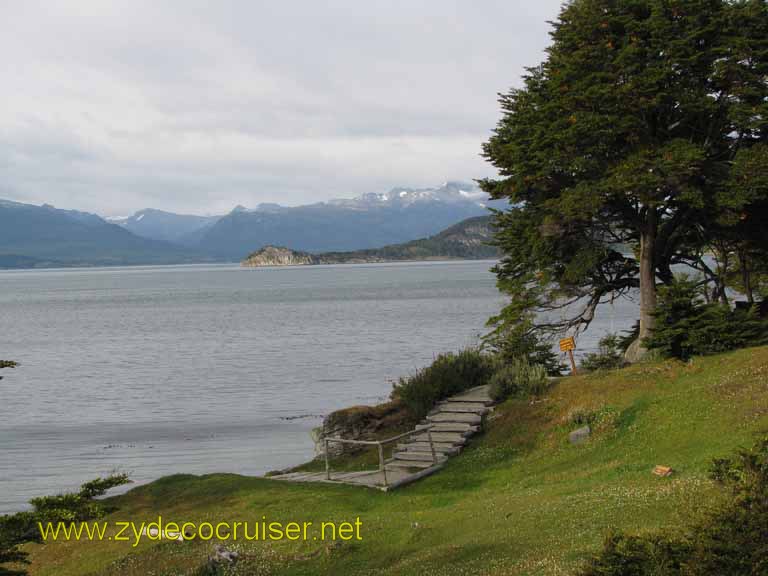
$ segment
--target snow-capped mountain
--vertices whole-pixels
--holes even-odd
[[[418,203],[433,202],[456,203],[474,203],[484,208],[488,200],[488,195],[473,184],[461,182],[446,182],[435,188],[420,188],[396,187],[387,192],[379,193],[367,193],[352,199],[337,199],[331,200],[326,204],[361,209],[369,209],[383,206],[394,207],[406,207]]]
[[[351,199],[337,199],[296,207],[286,207],[275,204],[261,204],[251,210],[240,206],[209,227],[192,244],[210,254],[223,258],[241,258],[265,245],[276,245],[307,252],[358,250],[405,242],[433,235],[450,226],[468,218],[488,214],[488,206],[503,207],[504,203],[490,202],[487,195],[472,184],[460,182],[447,182],[435,188],[419,188],[397,187],[382,193],[367,193]]]
[[[197,216],[176,214],[154,209],[144,209],[127,218],[114,218],[110,220],[139,236],[173,242],[195,248],[222,259],[238,259],[266,244],[275,244],[312,252],[339,250],[356,250],[409,241],[434,234],[449,226],[467,218],[486,214],[489,206],[500,207],[503,203],[489,201],[488,196],[471,183],[454,181],[430,188],[397,187],[385,192],[366,193],[350,199],[334,199],[307,205],[288,207],[273,203],[262,203],[252,208],[238,205],[225,216]]]
[[[197,232],[215,223],[221,216],[203,216],[178,214],[150,208],[141,210],[128,217],[117,217],[107,218],[107,220],[124,228],[139,236],[152,239],[172,242],[183,243],[183,239],[189,235]]]

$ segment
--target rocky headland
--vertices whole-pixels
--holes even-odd
[[[492,216],[482,216],[468,219],[450,227],[436,235],[404,243],[385,246],[380,248],[343,252],[329,252],[314,254],[294,250],[280,246],[265,246],[249,255],[241,264],[246,267],[277,266],[288,266],[329,264],[379,263],[383,262],[491,259],[498,257],[498,249],[491,244],[493,237]]]

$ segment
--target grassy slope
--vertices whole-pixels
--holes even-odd
[[[718,494],[705,476],[710,460],[751,444],[757,432],[768,428],[768,346],[695,361],[689,365],[667,362],[637,366],[623,371],[562,379],[543,400],[532,404],[510,400],[498,410],[486,433],[442,472],[415,485],[390,494],[350,487],[290,484],[233,475],[167,477],[116,499],[121,508],[113,519],[151,520],[161,512],[165,518],[199,520],[256,520],[265,515],[274,520],[344,520],[362,517],[364,541],[333,547],[320,543],[241,543],[234,546],[244,554],[236,574],[568,574],[584,557],[597,549],[608,529],[643,530],[667,526],[675,527],[716,500]],[[133,550],[125,542],[32,545],[32,574],[191,574],[204,562],[212,543],[145,543]],[[603,416],[597,432],[586,445],[568,445],[569,415],[582,409],[597,409]],[[655,464],[672,465],[678,473],[664,480],[649,473]]]

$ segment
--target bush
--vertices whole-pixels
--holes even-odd
[[[553,343],[538,333],[531,320],[522,320],[516,323],[499,325],[495,330],[484,337],[483,346],[502,358],[508,363],[512,363],[518,358],[526,358],[531,364],[543,366],[549,376],[560,376],[565,369],[558,356],[553,350]]]
[[[626,365],[624,358],[625,349],[622,349],[622,338],[616,334],[608,334],[599,341],[597,352],[586,354],[581,363],[581,368],[586,371],[607,370],[621,368]]]
[[[664,532],[648,535],[613,534],[608,537],[602,551],[580,572],[581,576],[597,576],[706,575],[731,576],[768,573],[768,548],[765,544],[765,531],[768,524],[768,436],[750,450],[740,452],[733,458],[714,461],[710,476],[726,491],[727,497],[725,504],[696,523],[681,535],[672,535]]]
[[[524,357],[515,359],[511,364],[506,364],[499,367],[490,379],[490,396],[497,401],[502,401],[509,397],[524,397],[541,395],[546,389],[548,383],[547,372],[543,366],[532,364]]]
[[[476,349],[464,349],[457,354],[451,353],[439,355],[430,366],[418,370],[415,374],[400,379],[393,389],[392,398],[401,400],[413,416],[419,419],[425,417],[437,401],[471,388],[487,384],[498,365],[497,359]]]
[[[26,570],[6,568],[2,565],[9,564],[23,565],[28,564],[27,553],[19,547],[26,543],[42,541],[38,523],[74,522],[100,518],[114,510],[98,499],[110,489],[131,482],[126,474],[114,474],[104,478],[98,478],[82,485],[79,492],[41,497],[30,500],[33,510],[9,515],[0,515],[0,576],[22,576],[26,574]]]
[[[751,345],[759,345],[768,342],[768,321],[760,318],[755,308],[731,310],[729,306],[718,303],[708,303],[703,301],[697,291],[695,283],[686,278],[679,278],[671,285],[659,288],[659,299],[655,314],[657,323],[652,336],[644,341],[647,349],[656,349],[666,356],[678,358],[686,360],[693,356],[719,353]]]

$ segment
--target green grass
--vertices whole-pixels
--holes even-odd
[[[717,501],[719,494],[706,475],[711,460],[752,444],[758,432],[768,430],[768,346],[682,363],[670,361],[635,366],[624,370],[561,379],[540,402],[511,400],[498,408],[485,433],[438,474],[391,494],[344,486],[296,484],[233,475],[169,476],[112,500],[120,508],[110,519],[153,520],[161,513],[165,519],[200,521],[243,520],[308,521],[363,520],[363,541],[332,546],[322,542],[229,543],[243,555],[233,574],[315,575],[319,574],[438,575],[491,574],[569,574],[589,555],[597,551],[609,529],[636,531],[679,527]],[[134,575],[195,574],[205,562],[214,542],[142,543],[136,548],[117,542],[30,545],[32,574],[95,574]],[[574,413],[597,413],[596,433],[585,445],[573,446],[566,441]],[[669,479],[650,474],[656,464],[671,465],[677,472]]]

